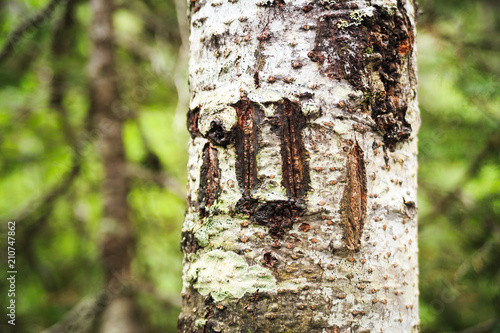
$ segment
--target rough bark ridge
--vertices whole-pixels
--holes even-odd
[[[179,321],[179,332],[415,332],[419,331],[417,236],[416,214],[408,209],[416,204],[417,132],[420,123],[416,95],[415,8],[412,0],[331,1],[231,0],[196,0],[190,2],[190,80],[191,98],[188,125],[191,134],[188,187],[189,206],[183,228],[184,274],[183,306]]]

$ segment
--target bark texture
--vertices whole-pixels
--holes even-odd
[[[412,0],[333,1],[233,0],[197,0],[190,2],[190,81],[191,97],[188,126],[192,138],[189,147],[188,209],[183,230],[182,248],[184,252],[183,305],[177,328],[182,332],[419,332],[416,205],[417,133],[420,122],[416,94],[415,8]]]

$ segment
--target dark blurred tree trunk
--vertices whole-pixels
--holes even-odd
[[[115,64],[113,21],[112,21],[114,6],[111,0],[92,0],[91,5],[93,16],[93,21],[90,32],[93,43],[93,49],[90,62],[91,84],[91,111],[94,115],[99,147],[105,171],[105,177],[102,187],[104,203],[104,211],[102,220],[100,252],[106,280],[106,287],[111,290],[118,290],[130,282],[130,266],[134,251],[134,239],[129,215],[130,211],[127,199],[129,191],[129,183],[126,172],[126,161],[122,136],[122,129],[125,116],[121,107]],[[111,299],[104,313],[101,328],[101,332],[137,333],[142,331],[138,319],[136,306],[133,297],[126,295],[121,295]]]
[[[310,332],[419,332],[416,199],[417,145],[416,134],[420,123],[416,94],[415,9],[413,0],[400,0],[291,2],[279,0],[230,1],[191,1],[190,76],[191,98],[188,125],[191,134],[188,185],[188,208],[183,230],[182,248],[184,252],[183,305],[178,327],[179,332]]]

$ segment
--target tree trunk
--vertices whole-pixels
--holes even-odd
[[[120,290],[130,283],[130,267],[135,247],[131,224],[129,216],[130,211],[127,199],[129,191],[129,182],[126,171],[127,165],[122,135],[124,117],[119,91],[115,63],[113,18],[114,6],[111,0],[91,0],[93,19],[91,30],[93,49],[90,62],[91,87],[91,111],[95,117],[98,142],[105,172],[105,177],[102,187],[104,203],[104,209],[101,229],[102,235],[100,247],[100,253],[105,275],[106,290]],[[104,333],[118,332],[125,333],[137,333],[142,331],[135,302],[132,296],[119,294],[111,297],[104,312],[100,331]]]
[[[188,208],[183,230],[182,248],[184,252],[183,305],[178,327],[182,332],[419,332],[416,198],[417,178],[417,133],[420,121],[416,95],[415,9],[413,0],[332,1],[234,0],[191,1],[190,80],[191,97],[188,126],[192,137],[189,148]]]

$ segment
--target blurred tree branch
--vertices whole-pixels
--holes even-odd
[[[33,249],[34,243],[34,239],[46,225],[58,199],[64,195],[70,189],[73,182],[76,178],[80,171],[80,162],[78,157],[74,157],[70,170],[62,179],[62,180],[41,198],[37,200],[39,204],[30,204],[26,206],[25,210],[18,215],[18,220],[23,221],[21,235],[18,239],[18,252],[25,254],[28,263],[34,270],[40,272],[39,277],[47,290],[53,290],[57,281],[51,272],[43,268],[37,259]]]
[[[441,196],[435,194],[437,193],[435,188],[429,184],[421,181],[420,186],[426,191],[427,195],[433,198],[434,203],[433,210],[426,215],[421,217],[419,221],[433,220],[439,215],[443,215],[449,210],[452,203],[461,200],[461,195],[463,187],[465,186],[467,182],[477,176],[486,159],[491,156],[491,153],[495,151],[500,155],[500,133],[494,133],[488,140],[486,144],[481,151],[469,165],[466,171],[459,182],[456,184],[454,189]],[[425,223],[420,222],[420,227],[425,226]]]
[[[12,31],[9,36],[6,42],[2,48],[0,52],[0,63],[4,62],[7,59],[14,49],[15,45],[19,42],[22,36],[31,28],[38,28],[45,21],[49,19],[58,5],[64,2],[66,2],[69,0],[51,0],[45,8],[44,8],[27,20],[23,22]]]
[[[33,248],[33,240],[46,225],[58,199],[66,194],[77,177],[80,172],[82,159],[80,147],[75,135],[75,132],[68,120],[68,112],[63,102],[66,92],[65,77],[66,73],[64,69],[61,65],[63,59],[69,52],[71,48],[71,42],[75,36],[72,27],[75,23],[73,18],[76,0],[66,0],[64,13],[54,29],[53,38],[51,48],[52,64],[54,76],[50,86],[50,106],[57,112],[61,128],[68,144],[72,149],[72,153],[73,157],[69,171],[55,187],[39,200],[40,204],[27,206],[27,210],[20,213],[19,220],[23,221],[26,226],[21,243],[21,250],[26,256],[28,262],[33,269],[38,272],[41,280],[47,290],[54,290],[57,286],[57,279],[51,271],[44,268],[36,257]]]
[[[152,182],[160,187],[167,189],[183,200],[187,194],[185,190],[176,179],[172,177],[163,171],[153,171],[149,169],[136,164],[129,163],[127,167],[127,172],[130,178],[148,182]]]
[[[64,67],[64,61],[68,56],[75,38],[74,23],[74,11],[76,0],[67,0],[63,15],[54,29],[51,48],[51,59],[53,71],[53,77],[50,83],[50,106],[58,113],[61,127],[67,142],[74,150],[75,155],[80,155],[80,148],[75,138],[75,131],[72,127],[69,121],[67,109],[64,104],[64,98],[66,91],[66,78],[67,68]]]
[[[129,176],[130,177],[145,181],[152,182],[161,187],[168,189],[180,198],[184,200],[186,193],[184,186],[183,186],[163,168],[160,157],[158,155],[153,149],[137,116],[136,121],[143,146],[146,151],[146,155],[141,162],[143,166],[135,164],[129,163],[127,169]]]
[[[461,264],[455,272],[454,276],[455,278],[455,283],[459,282],[473,267],[477,271],[478,263],[483,262],[494,246],[500,239],[500,231],[498,227],[494,227],[491,237],[484,242],[483,245]]]
[[[486,333],[493,332],[493,328],[494,330],[500,323],[500,319],[492,319],[487,321],[466,329],[464,330],[457,331],[451,332],[446,332],[449,333]]]
[[[174,27],[169,25],[169,21],[164,19],[165,15],[159,15],[158,11],[158,7],[155,7],[154,4],[149,1],[129,1],[125,0],[116,6],[117,8],[124,9],[134,13],[141,19],[148,30],[161,38],[165,41],[176,45],[181,43],[180,31]],[[167,12],[163,14],[169,14]],[[172,9],[166,7],[170,10]]]
[[[98,316],[100,316],[106,305],[109,302],[108,297],[105,292],[101,292],[96,296],[89,296],[82,299],[74,308],[69,311],[61,321],[46,329],[41,333],[87,333],[92,332],[93,327]]]

